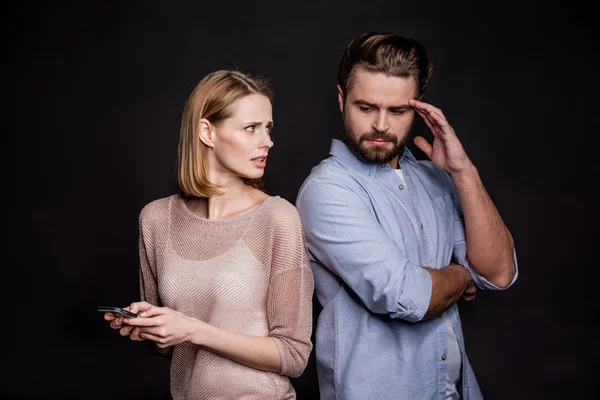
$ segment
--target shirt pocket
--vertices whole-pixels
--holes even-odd
[[[445,267],[451,263],[454,250],[455,238],[454,233],[455,209],[452,195],[450,194],[433,199],[437,237],[436,252],[433,256],[434,261],[439,268]]]
[[[445,243],[453,247],[456,242],[455,231],[456,220],[458,216],[458,213],[454,204],[453,196],[450,194],[438,197],[433,200],[435,211],[435,221],[437,225],[438,241],[439,244]]]

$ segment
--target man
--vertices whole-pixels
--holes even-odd
[[[366,33],[349,43],[340,63],[338,75],[338,97],[343,119],[344,141],[333,140],[329,157],[315,167],[300,189],[296,203],[301,215],[311,259],[317,296],[323,308],[318,320],[315,346],[321,399],[359,400],[408,399],[480,399],[482,395],[466,355],[457,303],[460,298],[471,300],[479,289],[503,290],[511,286],[518,274],[512,237],[484,187],[477,171],[441,110],[420,100],[431,74],[431,64],[423,46],[414,40],[391,33]],[[417,161],[406,146],[416,113],[423,119],[433,134],[433,144],[419,136],[413,141],[431,160]]]

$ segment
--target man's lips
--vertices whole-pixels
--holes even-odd
[[[386,145],[393,142],[383,139],[365,139],[366,142],[368,142],[373,145],[380,146]]]

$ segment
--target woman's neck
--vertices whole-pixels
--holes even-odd
[[[244,183],[239,177],[225,182],[222,180],[220,185],[217,187],[221,194],[205,198],[192,198],[186,199],[186,204],[189,210],[198,216],[209,219],[227,219],[236,217],[250,211],[258,206],[270,196]]]

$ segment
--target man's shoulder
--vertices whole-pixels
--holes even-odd
[[[317,205],[330,205],[342,200],[347,200],[353,198],[368,202],[369,195],[366,186],[368,186],[364,179],[362,173],[350,169],[341,164],[334,156],[324,160],[314,168],[299,189],[296,201],[296,205],[301,214]]]
[[[351,184],[356,181],[355,177],[350,170],[342,165],[336,157],[329,156],[312,169],[308,177],[306,178],[301,186],[300,193],[303,188],[309,185],[326,185],[335,183],[338,184]]]
[[[429,191],[434,190],[435,192],[442,191],[438,194],[447,194],[452,193],[452,182],[448,173],[444,170],[439,168],[431,160],[418,160],[413,164],[415,172],[424,185]]]

